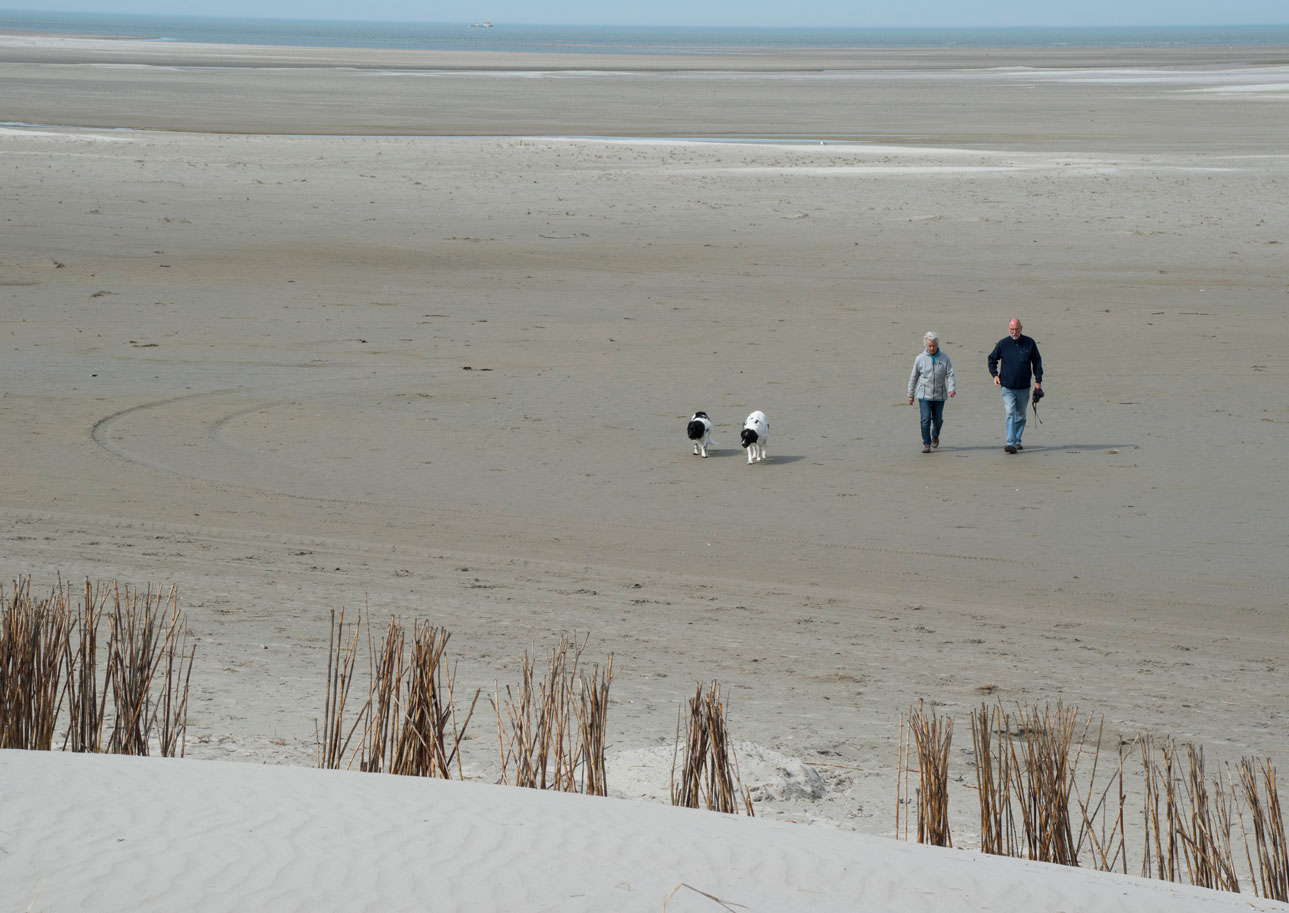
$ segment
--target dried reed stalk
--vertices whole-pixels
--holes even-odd
[[[901,713],[900,718],[897,770],[897,795],[895,825],[895,835],[897,839],[909,840],[909,829],[911,816],[909,806],[917,801],[916,792],[910,786],[908,777],[913,767],[910,762],[913,738],[906,714]]]
[[[1009,856],[1016,855],[1017,836],[1011,798],[1012,773],[1010,765],[1014,755],[1010,748],[1010,717],[1001,706],[991,709],[983,701],[979,709],[971,712],[971,721],[980,815],[981,851],[989,854]]]
[[[98,752],[103,742],[106,714],[107,687],[99,691],[97,665],[99,652],[98,637],[106,596],[101,597],[87,579],[84,584],[80,611],[73,616],[73,632],[64,644],[64,666],[67,671],[68,713],[68,728],[63,747],[75,752]],[[59,600],[63,600],[71,612],[72,590],[70,584],[57,590]]]
[[[1180,877],[1180,846],[1178,840],[1175,762],[1176,752],[1175,745],[1169,740],[1159,750],[1161,764],[1154,761],[1151,741],[1143,740],[1141,749],[1144,775],[1145,839],[1143,854],[1142,873],[1144,877],[1154,877],[1160,880],[1175,881]],[[1164,802],[1164,811],[1161,823],[1160,806],[1161,797]]]
[[[14,581],[12,600],[0,589],[0,749],[51,750],[64,693],[62,653],[71,620],[60,600],[32,601],[29,578]]]
[[[135,589],[112,582],[113,607],[108,617],[108,641],[101,655],[98,643],[99,623],[107,601],[86,581],[79,611],[73,608],[72,586],[60,583],[48,599],[38,601],[31,598],[29,580],[15,584],[13,601],[5,600],[0,640],[0,744],[15,740],[25,747],[50,750],[65,701],[67,730],[61,747],[75,751],[146,755],[155,749],[165,756],[182,755],[185,746],[188,691],[195,650],[185,648],[186,635],[175,588],[166,593]],[[98,676],[100,654],[104,659],[102,682]]]
[[[1225,889],[1235,892],[1242,891],[1236,872],[1236,857],[1231,841],[1234,830],[1232,812],[1238,809],[1238,797],[1227,768],[1226,777],[1216,776],[1213,781],[1217,799],[1214,808],[1212,828],[1219,847],[1217,851],[1223,867],[1229,876]]]
[[[107,617],[109,631],[105,688],[111,689],[115,712],[108,742],[109,753],[133,755],[147,755],[147,744],[143,717],[151,672],[149,658],[154,651],[151,641],[156,613],[151,590],[141,594],[113,583],[114,609]]]
[[[1075,797],[1079,805],[1082,822],[1077,842],[1080,854],[1086,842],[1093,852],[1094,867],[1102,871],[1120,871],[1127,875],[1127,852],[1126,848],[1124,771],[1127,758],[1132,754],[1132,746],[1125,747],[1121,742],[1118,747],[1116,770],[1110,775],[1095,804],[1091,803],[1095,792],[1097,765],[1099,760],[1103,725],[1103,719],[1098,728],[1097,749],[1087,787],[1086,798],[1074,783]],[[1115,811],[1114,818],[1106,824],[1111,808]],[[1112,788],[1114,792],[1114,804],[1109,803]]]
[[[358,648],[361,619],[354,623],[346,639],[343,607],[338,618],[335,611],[331,611],[331,623],[324,714],[320,732],[317,736],[318,748],[318,768],[338,769],[348,750],[349,744],[358,725],[366,718],[370,703],[365,705],[346,733],[344,717],[349,691],[353,680],[354,666]]]
[[[952,720],[947,716],[940,717],[932,711],[928,717],[921,702],[918,707],[909,711],[907,731],[917,754],[918,761],[917,814],[917,842],[948,847],[952,846],[948,812],[948,764],[952,735]],[[904,828],[907,835],[907,816]]]
[[[677,719],[677,731],[673,757],[670,791],[672,804],[680,807],[701,808],[701,791],[704,781],[704,773],[709,753],[708,719],[704,712],[703,687],[700,682],[696,687],[695,696],[689,700],[688,705],[682,704]],[[683,728],[686,735],[682,744],[680,732]],[[677,764],[680,760],[680,775],[677,779]]]
[[[1279,901],[1289,901],[1289,850],[1276,780],[1276,770],[1269,760],[1263,760],[1260,764],[1251,758],[1241,759],[1238,769],[1241,788],[1250,816],[1254,840],[1254,851],[1249,848],[1249,836],[1242,811],[1238,811],[1246,856],[1253,875],[1254,892],[1260,896]]]
[[[714,895],[682,882],[671,891],[663,901],[662,909],[663,913],[667,913],[667,908],[672,899],[684,888],[712,901],[731,913],[737,913],[736,907],[743,909],[747,909],[746,905],[726,901]]]
[[[339,627],[333,611],[324,730],[319,736],[319,767],[338,767],[349,751],[348,746],[360,726],[361,736],[346,764],[367,772],[443,778],[463,777],[459,750],[482,689],[477,690],[464,721],[458,724],[453,692],[454,675],[447,672],[444,656],[450,635],[446,630],[415,621],[409,651],[403,622],[393,615],[378,646],[368,634],[368,696],[350,724],[345,722],[345,705],[354,680],[360,621],[345,639],[342,612]]]
[[[750,790],[742,784],[733,747],[729,738],[719,684],[713,680],[706,694],[701,683],[697,685],[694,697],[681,706],[678,718],[676,746],[673,755],[670,792],[673,806],[707,809],[726,813],[754,815]],[[681,726],[685,732],[682,755]],[[677,778],[677,761],[681,772]]]
[[[158,657],[161,673],[160,694],[153,717],[160,756],[166,757],[182,757],[186,750],[187,709],[191,674],[195,659],[196,645],[194,644],[185,657],[185,635],[178,607],[177,590],[172,590],[172,597],[169,602],[170,613],[164,630]]]
[[[1220,779],[1213,780],[1211,793],[1206,779],[1203,751],[1193,745],[1187,745],[1187,769],[1182,784],[1189,810],[1185,812],[1178,802],[1176,818],[1170,823],[1176,831],[1175,843],[1180,846],[1188,883],[1197,886],[1236,892],[1240,890],[1229,839],[1231,799]]]
[[[149,755],[155,741],[158,752],[164,756],[182,755],[185,743],[188,690],[195,651],[185,649],[186,634],[178,604],[178,589],[172,586],[168,591],[133,588],[113,581],[111,589],[112,607],[106,615],[108,629],[101,700],[112,699],[111,727],[105,748],[100,740],[97,750],[126,755]],[[108,717],[101,703],[97,728],[101,739]],[[96,616],[102,614],[103,604],[92,610]],[[92,693],[80,704],[88,706]],[[93,598],[93,592],[87,589],[87,600]],[[88,664],[88,649],[83,655]]]
[[[1058,704],[1054,711],[1049,707],[1040,712],[1037,707],[1026,710],[1018,707],[1018,717],[1023,730],[1022,761],[1016,757],[1013,740],[1011,767],[1013,785],[1021,811],[1024,853],[1028,859],[1077,866],[1079,846],[1070,822],[1070,802],[1077,759],[1070,756],[1070,747],[1077,723],[1077,710]]]
[[[536,664],[526,651],[523,657],[520,682],[516,690],[507,685],[504,702],[496,685],[491,700],[496,716],[502,782],[523,787],[602,795],[607,791],[604,755],[606,744],[608,691],[612,676],[612,656],[602,673],[598,665],[593,666],[589,681],[581,671],[581,656],[588,638],[577,644],[562,637],[558,646],[552,650],[543,677],[538,681]]]
[[[1203,887],[1238,892],[1240,888],[1236,864],[1230,842],[1232,805],[1237,802],[1233,786],[1230,792],[1220,778],[1207,781],[1202,750],[1193,745],[1186,745],[1186,769],[1183,777],[1177,747],[1170,739],[1154,751],[1144,740],[1142,750],[1145,804],[1145,841],[1142,875],[1162,880],[1181,881]]]
[[[1256,876],[1255,890],[1274,899],[1289,899],[1289,843],[1284,832],[1273,768],[1246,760],[1240,766],[1240,780],[1251,823],[1248,829],[1229,767],[1226,782],[1206,777],[1203,750],[1187,744],[1184,776],[1178,747],[1170,740],[1155,748],[1147,738],[1118,744],[1117,763],[1104,784],[1098,784],[1104,719],[1091,735],[1091,714],[1079,730],[1076,708],[1019,708],[1016,729],[1008,712],[982,704],[971,716],[983,852],[1077,865],[1084,850],[1090,850],[1095,868],[1128,873],[1125,766],[1139,746],[1143,765],[1144,833],[1143,876],[1234,892],[1241,890],[1231,841],[1233,807],[1239,816],[1249,870]],[[915,744],[919,760],[918,841],[934,841],[941,811],[937,802],[950,727],[923,715],[920,707],[901,720],[896,835],[900,834],[901,785],[907,797],[910,750]],[[1086,747],[1093,755],[1085,786],[1081,789],[1076,773]],[[1076,834],[1070,816],[1070,799],[1077,801],[1081,822]],[[1023,840],[1018,840],[1013,809],[1020,808]],[[905,812],[904,835],[908,839],[909,821]]]
[[[462,779],[460,747],[481,692],[477,689],[464,722],[457,724],[454,695],[455,673],[447,672],[444,657],[450,634],[442,628],[416,623],[414,627],[410,658],[407,668],[406,699],[390,765],[390,773],[452,779],[454,766],[457,778]],[[402,635],[399,631],[400,653]]]
[[[1076,708],[1018,709],[1019,726],[1013,731],[1012,717],[1001,705],[992,709],[984,703],[971,715],[980,809],[982,851],[998,855],[1023,856],[1075,866],[1084,847],[1092,849],[1095,867],[1111,871],[1126,867],[1124,818],[1125,794],[1123,772],[1126,755],[1120,746],[1117,768],[1097,795],[1097,786],[1104,722],[1098,724],[1086,789],[1080,790],[1076,774],[1094,720],[1090,714],[1080,731],[1078,747],[1070,754],[1077,726]],[[1070,798],[1077,802],[1081,822],[1076,835],[1070,819]],[[1014,809],[1020,809],[1024,840],[1018,836]]]
[[[606,761],[608,697],[613,675],[613,654],[610,654],[603,670],[597,664],[592,666],[589,680],[584,676],[579,677],[577,702],[574,706],[579,740],[579,762],[582,775],[582,792],[588,795],[608,796]]]
[[[404,633],[402,625],[395,616],[391,616],[384,639],[378,651],[371,642],[369,624],[369,668],[372,670],[364,724],[362,757],[359,766],[362,771],[382,772],[393,750],[402,704],[402,690],[405,672],[404,659]]]
[[[573,791],[571,731],[568,721],[570,713],[566,689],[569,643],[562,638],[559,646],[551,651],[546,677],[538,683],[535,662],[526,651],[523,655],[520,682],[516,693],[507,685],[504,718],[509,726],[503,737],[503,711],[494,693],[493,705],[498,719],[499,746],[501,755],[502,782],[521,787]]]

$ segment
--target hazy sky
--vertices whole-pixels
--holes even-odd
[[[1086,0],[1064,3],[1045,3],[1032,0],[903,0],[878,4],[844,0],[671,0],[562,0],[542,3],[526,0],[245,0],[13,0],[0,2],[4,8],[49,11],[67,10],[101,12],[190,14],[211,16],[459,22],[581,24],[868,27],[1216,25],[1289,24],[1289,0]]]

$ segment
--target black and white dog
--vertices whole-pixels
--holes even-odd
[[[749,464],[766,459],[766,444],[768,440],[769,427],[765,415],[760,411],[753,411],[748,417],[744,424],[741,435],[742,446],[747,450]]]
[[[712,424],[707,414],[703,411],[696,411],[687,425],[687,435],[693,446],[693,454],[707,458],[707,448],[712,445],[711,436]]]

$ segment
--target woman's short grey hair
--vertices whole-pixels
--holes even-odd
[[[939,343],[940,339],[937,333],[932,331],[928,332],[924,335],[924,343],[932,341]]]

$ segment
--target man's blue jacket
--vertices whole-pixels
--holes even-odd
[[[1043,371],[1041,358],[1037,345],[1033,339],[1022,334],[1013,340],[1010,335],[999,340],[987,358],[990,375],[999,377],[1002,386],[1012,389],[1024,389],[1030,387],[1032,370],[1032,377],[1037,383],[1042,383]]]

